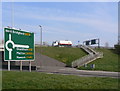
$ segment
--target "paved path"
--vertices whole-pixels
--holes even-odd
[[[46,66],[57,67],[63,67],[67,66],[63,63],[59,61],[44,55],[40,55],[39,53],[35,53],[35,61],[32,62],[32,66],[37,66],[38,67],[43,66],[48,67]],[[23,62],[24,67],[25,66],[28,66],[29,64],[29,62]],[[15,65],[19,65],[19,62],[16,62]]]
[[[40,65],[38,66],[45,66],[58,67],[65,67],[67,65],[59,61],[44,55],[40,55],[39,53],[37,55],[40,57],[35,57],[39,59],[35,59],[39,62],[36,62]],[[38,60],[39,60],[40,61],[38,61]]]
[[[59,61],[44,55],[38,54],[40,53],[35,53],[35,61],[31,62],[32,66],[36,66],[39,67],[43,66],[48,67],[46,66],[57,67],[64,67],[67,65]],[[20,64],[20,62],[11,62],[11,65],[14,65],[19,66]],[[0,52],[0,62],[2,62],[3,58],[3,54],[4,53]],[[29,66],[29,62],[22,62],[23,66]],[[7,65],[7,62],[3,62],[4,65]]]
[[[40,72],[44,72],[52,74],[55,73],[53,74],[58,74],[71,75],[75,75],[87,77],[107,77],[118,78],[118,72],[114,72],[102,71],[94,71],[82,70],[78,70],[74,68],[62,67],[52,67],[46,66],[48,67],[42,66],[36,71]]]

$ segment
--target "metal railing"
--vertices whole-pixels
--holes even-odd
[[[101,52],[97,52],[91,48],[87,46],[81,46],[81,48],[87,52],[88,53],[90,53],[88,55],[84,56],[83,57],[76,60],[72,62],[71,66],[74,67],[78,67],[83,66],[83,65],[91,62],[99,58],[102,58],[103,57],[103,53]]]

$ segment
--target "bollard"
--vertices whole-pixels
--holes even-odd
[[[87,66],[87,64],[84,64],[85,69]]]
[[[95,64],[91,64],[91,68],[95,68]]]

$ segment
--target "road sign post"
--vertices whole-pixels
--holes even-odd
[[[34,49],[34,33],[24,31],[16,29],[6,28],[4,28],[4,46],[5,50],[4,55],[4,60],[7,61],[8,61],[8,67],[10,64],[9,62],[12,61],[34,61],[34,52],[35,54]],[[23,63],[19,64],[22,65],[22,64]],[[10,67],[7,68],[10,69]]]
[[[29,70],[31,73],[31,61],[29,61]]]
[[[22,71],[22,61],[20,61],[20,71]]]
[[[10,61],[8,61],[8,71],[10,71]]]

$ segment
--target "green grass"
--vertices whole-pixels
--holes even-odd
[[[72,61],[73,61],[86,55],[87,55],[84,51],[79,48],[75,48],[61,47],[63,48],[57,47],[44,47],[40,48],[36,47],[36,52],[41,52],[42,50],[42,54],[45,55],[49,56],[50,57],[58,60],[62,62],[67,64],[67,66],[70,66]]]
[[[0,91],[2,88],[2,71],[0,71]]]
[[[42,54],[45,55],[46,55],[53,58],[58,60],[67,64],[67,66],[70,66],[72,61],[73,61],[86,55],[87,55],[82,49],[78,48],[69,48],[63,47],[65,48],[55,47],[42,47],[42,49],[37,47],[36,50],[36,52],[41,52],[42,50]],[[117,72],[119,71],[120,73],[120,70],[118,68],[118,55],[114,53],[114,50],[107,49],[97,48],[96,50],[100,52],[103,52],[104,53],[104,57],[102,59],[98,59],[88,64],[88,66],[86,68],[82,66],[83,67],[81,67],[77,69],[88,70],[98,70],[109,71],[113,71]],[[91,68],[91,66],[90,68],[91,64],[95,64],[95,68]]]
[[[88,66],[86,68],[82,66],[83,67],[78,68],[80,69],[91,70],[97,70],[110,71],[119,71],[120,73],[120,70],[118,68],[118,55],[114,53],[114,50],[106,49],[96,49],[97,51],[102,52],[104,53],[104,57],[102,59],[98,59],[88,64]],[[91,64],[95,64],[95,68],[91,68],[90,66]]]
[[[3,85],[2,83],[3,89],[118,89],[118,79],[116,78],[111,78],[95,77],[83,77],[68,75],[49,74],[42,73],[36,72],[27,72],[11,71],[3,71]]]

